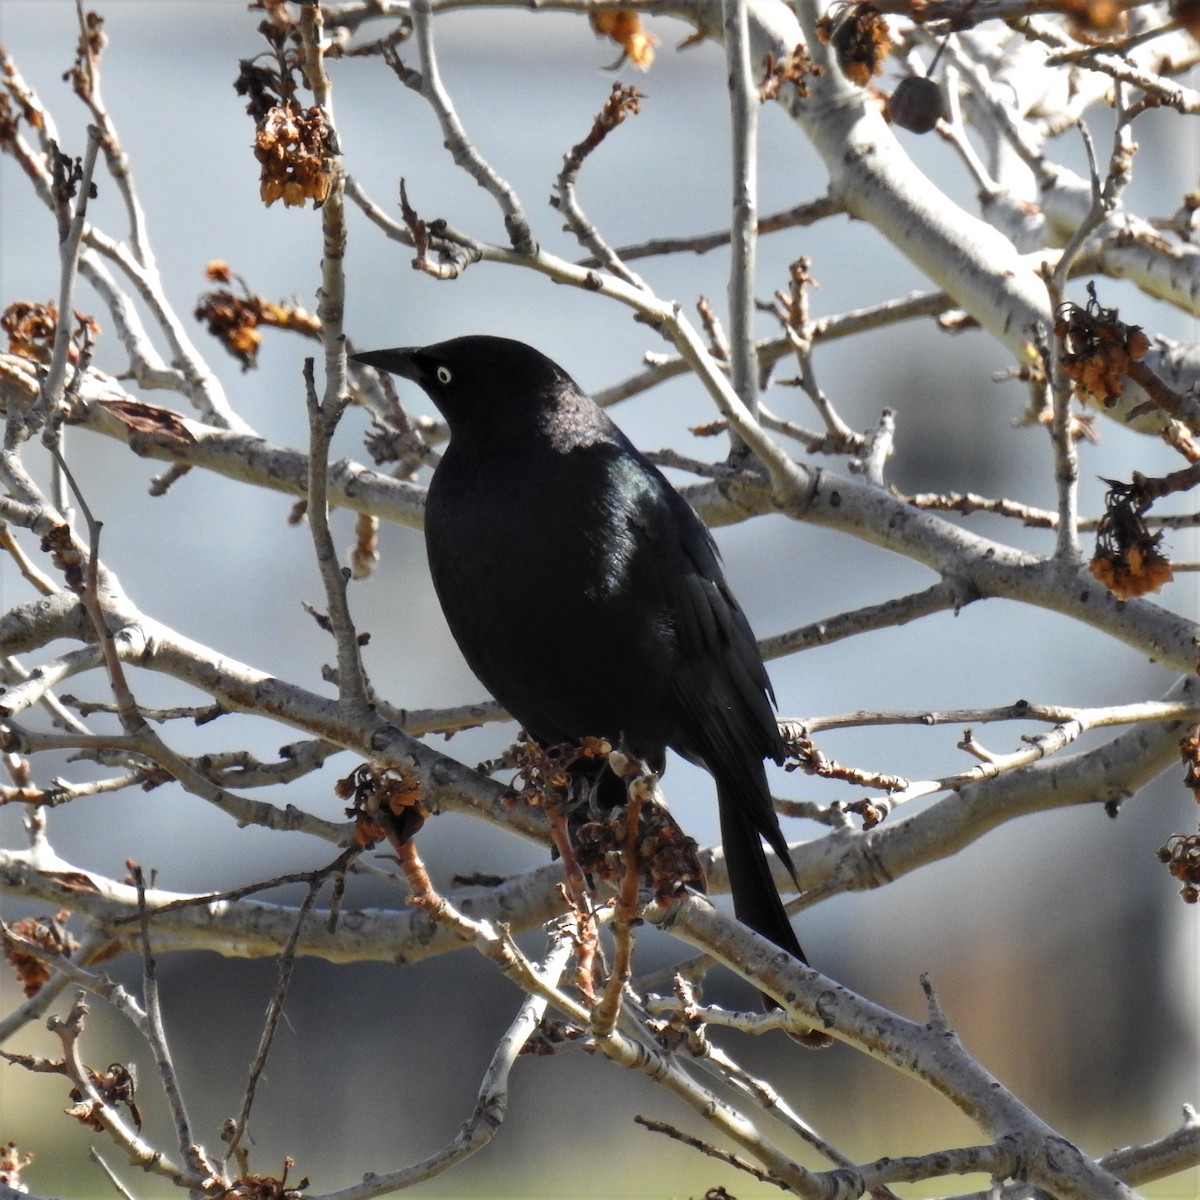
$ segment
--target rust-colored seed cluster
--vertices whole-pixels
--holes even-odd
[[[269,302],[249,291],[239,278],[244,294],[239,295],[226,287],[201,295],[194,314],[241,364],[244,371],[255,367],[257,354],[262,340],[261,325],[292,330],[314,338],[319,337],[320,327],[317,318],[300,307]],[[214,282],[229,283],[235,278],[226,264],[220,261],[212,261],[206,268],[206,277]]]
[[[262,319],[261,304],[254,298],[239,297],[228,291],[215,291],[202,295],[195,310],[195,318],[205,323],[210,334],[217,338],[229,353],[240,361],[243,371],[254,368],[262,336],[258,327]]]
[[[666,809],[658,804],[647,803],[640,807],[637,832],[637,859],[642,877],[659,900],[667,900],[682,893],[689,886],[705,891],[706,880],[696,841],[685,833]],[[578,829],[574,836],[579,865],[589,876],[614,881],[619,880],[622,873],[622,851],[625,843],[627,815],[625,809],[616,809],[608,820],[588,822]]]
[[[26,917],[13,922],[2,938],[3,951],[23,988],[25,996],[32,999],[51,978],[51,967],[44,959],[23,948],[17,939],[33,944],[49,955],[70,955],[77,949],[78,943],[65,927],[70,914],[67,910],[61,910],[52,917]]]
[[[50,363],[58,322],[58,311],[55,303],[38,304],[26,301],[16,301],[9,305],[0,316],[0,327],[8,336],[8,353],[43,364]],[[73,310],[76,326],[68,345],[67,355],[69,363],[76,364],[84,347],[89,345],[101,329],[98,322],[89,315]]]
[[[8,352],[12,354],[45,364],[49,362],[58,319],[57,306],[52,302],[41,304],[24,301],[16,301],[8,306],[0,317],[0,326],[8,336],[9,341]]]
[[[808,80],[810,76],[818,76],[823,73],[823,68],[812,61],[805,46],[799,43],[787,54],[778,59],[769,50],[764,57],[764,75],[759,84],[759,99],[763,102],[777,98],[784,84],[792,83],[800,97],[807,97],[809,93]]]
[[[418,781],[392,769],[363,763],[346,777],[338,781],[334,791],[340,798],[352,800],[346,815],[355,820],[355,838],[359,845],[369,848],[386,837],[396,846],[405,845],[421,829],[429,814],[423,803],[425,794]]]
[[[872,3],[853,3],[837,6],[826,13],[817,23],[818,35],[824,43],[831,45],[835,52],[842,71],[850,80],[861,87],[865,87],[873,77],[882,72],[884,62],[890,52],[890,30],[885,18]]]
[[[1062,347],[1061,363],[1082,399],[1101,403],[1110,408],[1122,394],[1124,387],[1122,376],[1129,371],[1131,364],[1144,358],[1151,344],[1141,327],[1120,322],[1116,309],[1102,308],[1093,291],[1086,308],[1070,302],[1059,307],[1054,331]]]
[[[25,301],[14,301],[0,315],[0,327],[8,336],[8,353],[43,364],[50,363],[58,322],[58,309],[52,301],[42,304]],[[77,363],[82,346],[99,333],[99,325],[91,316],[73,310],[77,327],[69,343],[68,360],[72,363]]]
[[[288,1180],[288,1174],[295,1164],[290,1156],[284,1159],[281,1176],[247,1174],[237,1178],[223,1195],[228,1200],[301,1200],[303,1193],[311,1185],[307,1176],[292,1184]]]
[[[1171,838],[1159,850],[1158,857],[1168,868],[1170,874],[1181,882],[1180,894],[1186,903],[1197,903],[1200,899],[1200,833],[1191,835],[1176,835]]]
[[[606,739],[591,736],[583,738],[578,745],[570,744],[544,748],[522,730],[516,744],[509,753],[509,763],[518,770],[506,800],[511,804],[522,802],[537,805],[552,794],[564,792],[571,784],[571,768],[577,761],[607,758],[613,748]]]
[[[1163,533],[1152,534],[1146,524],[1144,514],[1151,501],[1137,484],[1123,484],[1110,481],[1110,489],[1106,496],[1106,511],[1098,526],[1096,551],[1089,564],[1090,573],[1118,598],[1126,599],[1157,591],[1174,577],[1171,563],[1159,548]]]
[[[638,11],[630,9],[602,10],[591,13],[589,19],[592,28],[597,34],[608,37],[622,47],[624,54],[632,64],[642,70],[648,70],[653,61],[657,39],[642,27]]]
[[[302,206],[310,198],[318,208],[327,198],[333,182],[337,149],[334,133],[322,110],[315,106],[304,110],[290,100],[269,109],[256,129],[254,149],[256,157],[262,165],[260,191],[263,202],[268,206],[280,199],[289,207]]]

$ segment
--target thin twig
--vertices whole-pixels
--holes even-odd
[[[213,1181],[212,1176],[181,1165],[146,1141],[98,1091],[91,1073],[80,1058],[78,1044],[83,1031],[88,1009],[83,993],[79,993],[66,1018],[52,1016],[47,1023],[49,1029],[59,1037],[64,1050],[63,1061],[65,1071],[87,1108],[134,1165],[186,1187],[206,1190]]]
[[[60,408],[66,391],[68,358],[71,341],[71,316],[81,243],[87,223],[87,210],[93,187],[93,179],[102,132],[94,125],[88,127],[87,146],[81,167],[76,172],[60,150],[55,159],[55,195],[60,227],[60,281],[57,322],[49,368],[41,386],[37,412],[42,421],[51,421]],[[74,216],[68,216],[69,195],[76,196]]]
[[[134,1194],[127,1189],[119,1178],[93,1145],[88,1151],[89,1158],[102,1170],[112,1187],[123,1200],[136,1200]]]
[[[756,416],[759,374],[754,334],[757,247],[758,185],[758,121],[760,102],[755,81],[751,75],[749,22],[746,0],[722,0],[721,7],[731,112],[731,249],[728,287],[730,338],[730,375],[732,387],[752,417]],[[735,440],[733,451],[736,456],[739,446]]]
[[[468,137],[441,79],[432,31],[433,5],[430,0],[413,0],[411,11],[415,39],[421,59],[420,92],[433,109],[441,127],[445,143],[456,164],[468,172],[498,203],[504,218],[504,224],[514,250],[520,255],[534,254],[537,249],[528,221],[515,191],[486,161]]]
[[[303,369],[310,435],[308,500],[306,512],[317,563],[324,586],[330,626],[337,646],[339,702],[351,716],[366,716],[370,708],[370,689],[361,655],[359,637],[350,612],[347,589],[349,571],[340,564],[329,525],[328,484],[328,456],[333,434],[348,402],[348,397],[339,397],[322,403],[318,398],[313,374],[314,362],[308,357]]]
[[[247,1083],[239,1113],[232,1126],[223,1135],[227,1142],[226,1165],[232,1156],[236,1155],[246,1134],[258,1084],[266,1065],[283,1012],[283,1007],[293,971],[299,940],[317,897],[327,878],[345,866],[359,850],[355,847],[344,852],[329,866],[311,876],[305,896],[298,909],[292,932],[279,957],[279,973],[275,989],[268,1004],[258,1047],[248,1073]]]
[[[948,610],[958,611],[980,597],[965,581],[947,578],[921,591],[825,618],[793,630],[760,639],[758,647],[767,661],[819,645],[827,645],[842,639],[870,631],[904,625],[917,618]]]
[[[218,1171],[194,1138],[183,1095],[174,1066],[163,1022],[156,963],[151,949],[149,917],[146,902],[146,881],[141,867],[133,866],[133,875],[137,893],[143,969],[143,992],[145,1003],[144,1034],[154,1056],[164,1094],[175,1128],[178,1149],[182,1160],[189,1163],[195,1169],[215,1178]]]
[[[732,236],[730,227],[708,233],[659,238],[616,248],[615,252],[622,260],[629,261],[640,258],[681,253],[703,254],[729,244]],[[761,236],[789,228],[804,227],[826,218],[844,212],[844,207],[832,197],[823,198],[759,218],[756,224],[756,232]],[[603,265],[597,258],[580,260],[579,266],[596,267]]]
[[[109,175],[114,182],[125,205],[128,222],[130,247],[138,262],[153,272],[156,268],[144,213],[133,182],[131,163],[121,144],[102,97],[100,85],[100,55],[94,48],[95,30],[90,29],[82,0],[76,0],[77,21],[80,35],[79,46],[82,62],[80,72],[73,74],[76,93],[85,103],[100,134]]]
[[[345,290],[344,260],[347,240],[342,171],[339,157],[334,156],[328,165],[331,173],[330,187],[321,205],[322,244],[321,277],[317,309],[324,352],[325,376],[324,408],[328,411],[335,409],[346,390],[346,353],[344,328]],[[303,4],[300,11],[300,28],[305,54],[305,76],[332,135],[333,146],[338,145],[333,111],[332,88],[325,66],[324,11],[320,4]]]
[[[787,1186],[775,1176],[738,1155],[718,1147],[669,1123],[647,1117],[641,1114],[635,1114],[632,1121],[653,1133],[662,1134],[723,1163],[745,1173],[759,1182],[770,1184],[782,1190]]]
[[[509,1078],[515,1063],[539,1028],[548,1007],[546,995],[530,994],[524,998],[513,1021],[498,1041],[481,1079],[472,1113],[449,1143],[424,1159],[396,1171],[369,1174],[362,1183],[325,1195],[310,1194],[308,1200],[364,1200],[424,1182],[441,1174],[486,1146],[499,1130],[507,1113]],[[573,940],[564,930],[552,936],[549,951],[536,970],[549,988],[557,989],[573,951]]]
[[[585,161],[609,134],[630,115],[640,112],[640,102],[644,97],[636,89],[616,83],[588,135],[564,156],[563,166],[555,181],[555,193],[550,201],[566,220],[567,227],[583,245],[595,255],[597,264],[635,287],[649,290],[647,284],[623,263],[619,255],[604,240],[579,203],[576,186],[578,174]]]

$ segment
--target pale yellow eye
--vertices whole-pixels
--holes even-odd
[[[452,373],[448,367],[441,365],[436,368],[435,374],[438,382],[444,385],[448,385],[452,378]]]

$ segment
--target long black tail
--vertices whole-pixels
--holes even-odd
[[[731,794],[718,785],[718,799],[721,830],[735,913],[739,920],[802,962],[807,962],[774,883],[762,841],[742,798]],[[792,871],[790,859],[785,857],[785,864]],[[786,857],[786,844],[780,843]]]
[[[739,920],[806,965],[806,959],[771,876],[765,849],[751,813],[742,799],[718,787],[718,798],[721,830],[735,913]],[[793,1040],[811,1049],[822,1049],[832,1045],[833,1038],[819,1029],[788,1031]],[[776,825],[778,846],[774,846],[795,878],[786,845]],[[763,992],[762,999],[767,1010],[780,1007],[773,998]]]

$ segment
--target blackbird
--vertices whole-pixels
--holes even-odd
[[[525,343],[492,336],[466,336],[422,347],[384,349],[353,355],[356,361],[410,379],[425,391],[448,422],[451,439],[428,488],[424,530],[433,583],[450,630],[476,677],[540,745],[549,747],[595,735],[623,745],[659,773],[668,747],[705,768],[714,779],[735,913],[741,921],[801,961],[806,961],[771,877],[763,838],[797,878],[769,791],[763,760],[783,761],[786,752],[773,711],[774,694],[750,626],[726,582],[715,543],[700,518],[660,472],[556,363]]]

